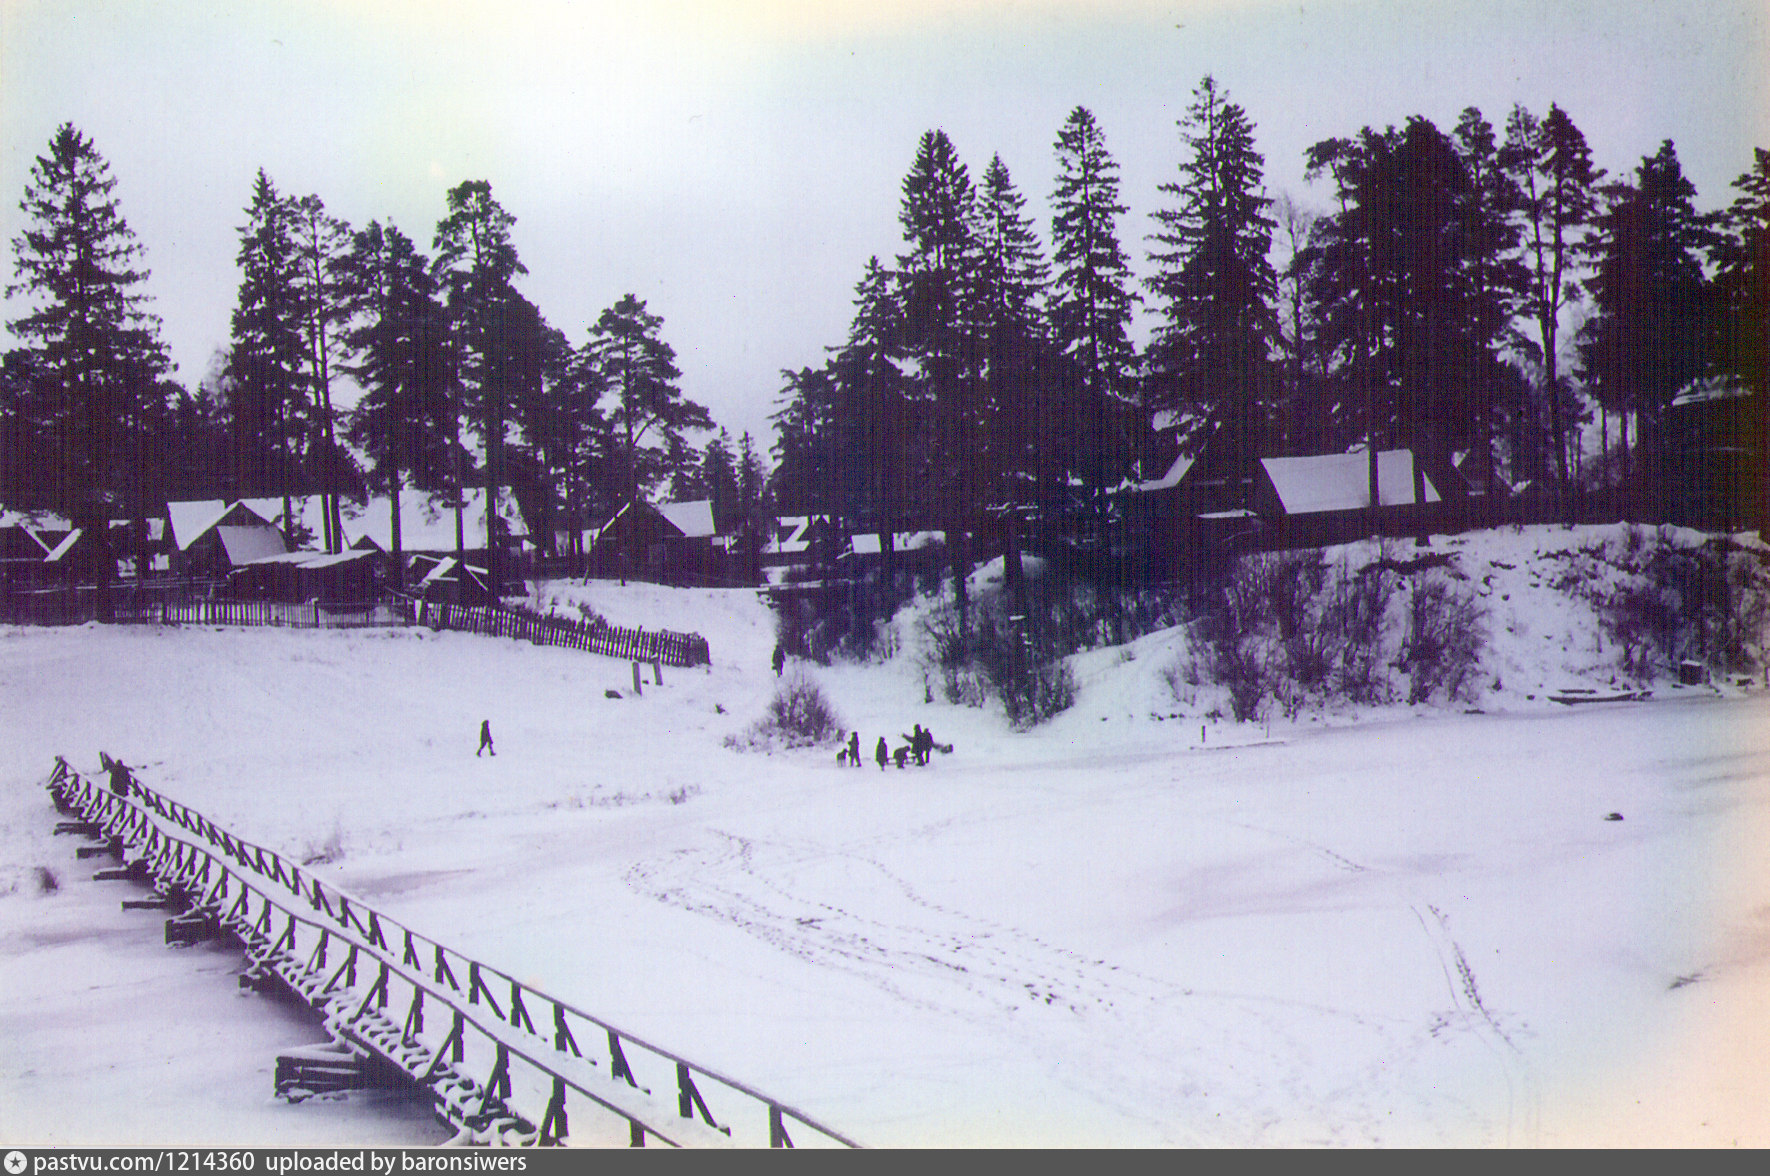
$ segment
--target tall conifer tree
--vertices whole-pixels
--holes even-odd
[[[485,504],[488,577],[494,602],[504,587],[503,521],[499,507],[500,490],[506,480],[504,453],[510,394],[498,371],[508,360],[498,350],[507,340],[516,277],[527,274],[511,237],[516,218],[495,201],[488,181],[462,182],[447,193],[446,215],[439,221],[434,239],[435,263],[446,290],[455,335],[457,384],[473,416],[484,451]],[[458,542],[461,516],[457,505]]]
[[[1130,267],[1119,241],[1117,221],[1128,210],[1119,200],[1119,170],[1094,114],[1079,105],[1069,115],[1055,143],[1058,172],[1052,199],[1052,240],[1055,272],[1048,304],[1053,344],[1068,362],[1041,385],[1043,392],[1036,414],[1039,439],[1036,473],[1042,526],[1063,509],[1062,490],[1072,474],[1083,477],[1103,512],[1105,487],[1125,457],[1119,444],[1121,410],[1130,396],[1136,356],[1128,335],[1132,308],[1139,299],[1132,286]]]
[[[1233,103],[1208,75],[1194,91],[1193,102],[1179,125],[1188,155],[1179,164],[1180,178],[1160,186],[1176,203],[1153,214],[1158,225],[1150,258],[1156,271],[1146,284],[1162,303],[1162,321],[1150,349],[1150,376],[1156,407],[1176,410],[1189,418],[1195,444],[1211,431],[1221,431],[1234,455],[1254,457],[1256,436],[1276,391],[1276,374],[1271,359],[1277,329],[1272,309],[1277,279],[1267,257],[1274,227],[1263,185],[1263,158],[1254,146],[1252,123],[1242,106]]]
[[[28,360],[8,361],[21,392],[36,388],[43,413],[38,441],[47,445],[47,504],[67,512],[76,525],[93,530],[101,588],[107,588],[114,574],[108,524],[111,512],[120,508],[139,520],[145,512],[141,478],[150,457],[140,441],[164,407],[162,379],[170,367],[159,333],[159,320],[147,308],[143,251],[119,209],[112,170],[89,138],[68,122],[53,133],[46,152],[35,159],[20,205],[28,224],[13,241],[14,280],[7,288],[8,297],[24,296],[29,308],[9,326],[30,350]]]

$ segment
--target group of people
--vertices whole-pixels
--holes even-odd
[[[902,736],[906,743],[893,750],[889,747],[885,736],[880,736],[876,744],[873,757],[882,772],[890,762],[901,770],[909,763],[924,767],[937,745],[931,732],[917,723],[910,734]],[[838,763],[857,767],[861,765],[860,733],[856,731],[851,733],[844,748],[838,754]]]

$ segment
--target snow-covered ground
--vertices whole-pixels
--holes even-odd
[[[638,1034],[766,1091],[870,1145],[1770,1143],[1770,696],[1756,687],[1657,688],[1653,702],[1560,708],[1548,690],[1606,685],[1615,665],[1575,608],[1559,604],[1538,548],[1572,533],[1546,529],[1461,540],[1496,617],[1479,708],[1374,710],[1240,726],[1184,713],[1163,675],[1182,637],[1174,631],[1076,657],[1077,706],[1031,733],[1013,733],[997,711],[924,702],[923,675],[909,655],[873,666],[805,667],[867,750],[921,722],[956,749],[922,770],[837,767],[833,749],[738,753],[724,743],[758,719],[774,689],[772,619],[753,592],[551,585],[551,601],[581,601],[615,624],[702,631],[714,666],[673,671],[635,699],[626,662],[457,633],[0,628],[0,1141],[17,1142],[434,1142],[439,1132],[407,1108],[357,1097],[285,1107],[269,1095],[274,1050],[318,1035],[262,998],[237,994],[225,954],[161,948],[157,917],[116,909],[122,886],[88,882],[39,785],[57,753],[92,772],[100,749],[125,758],[146,781],[250,839],[329,864],[330,880],[407,922]],[[490,719],[498,756],[473,757],[480,720]],[[61,887],[41,893],[38,866],[55,871]]]

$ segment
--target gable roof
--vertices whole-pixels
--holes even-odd
[[[273,527],[266,525],[253,525],[247,526],[223,525],[215,528],[229,563],[237,566],[253,562],[268,556],[279,556],[285,554],[285,545],[281,533]]]
[[[716,532],[710,499],[693,501],[664,503],[657,506],[657,511],[686,538],[703,538],[713,536]]]
[[[1195,462],[1195,458],[1183,455],[1177,456],[1161,478],[1138,482],[1131,488],[1137,492],[1149,492],[1175,488],[1180,483]]]
[[[83,534],[83,529],[77,528],[68,533],[53,550],[49,551],[45,557],[45,562],[60,562],[77,543]]]
[[[167,503],[167,516],[177,547],[180,551],[188,550],[196,540],[231,516],[235,526],[270,526],[270,521],[243,501],[230,502],[223,500],[194,500]]]
[[[1288,458],[1263,458],[1260,463],[1286,514],[1297,515],[1369,508],[1368,451],[1361,450],[1350,453]],[[1413,505],[1414,458],[1410,450],[1384,450],[1378,453],[1378,484],[1379,506]],[[1425,478],[1425,502],[1437,502],[1441,499],[1429,478]]]
[[[401,552],[453,552],[455,548],[455,509],[424,494],[407,491],[400,498]],[[341,503],[341,514],[346,534],[346,546],[354,546],[366,538],[385,551],[393,550],[390,501],[387,496],[376,496],[364,504]],[[468,550],[485,548],[484,486],[463,493],[463,541]],[[527,535],[513,494],[502,490],[499,496],[500,517],[504,520],[506,537],[514,539]]]

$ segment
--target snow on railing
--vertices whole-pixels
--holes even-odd
[[[323,1015],[334,1035],[397,1066],[432,1094],[440,1113],[474,1141],[548,1145],[599,1140],[568,1134],[574,1108],[589,1104],[626,1123],[629,1145],[642,1146],[650,1138],[675,1146],[795,1146],[788,1122],[806,1143],[853,1147],[859,1145],[776,1099],[662,1048],[431,939],[311,876],[275,852],[236,837],[201,814],[125,775],[113,774],[111,787],[84,778],[59,757],[47,784],[61,810],[79,813],[123,854],[134,854],[127,874],[191,902],[191,917],[215,919],[243,941],[256,969],[272,972]],[[606,1034],[607,1068],[582,1050],[577,1032]],[[675,1118],[651,1091],[674,1078],[677,1097]],[[427,1004],[440,1006],[446,1015],[426,1020]],[[403,1022],[387,1010],[407,1007]]]

